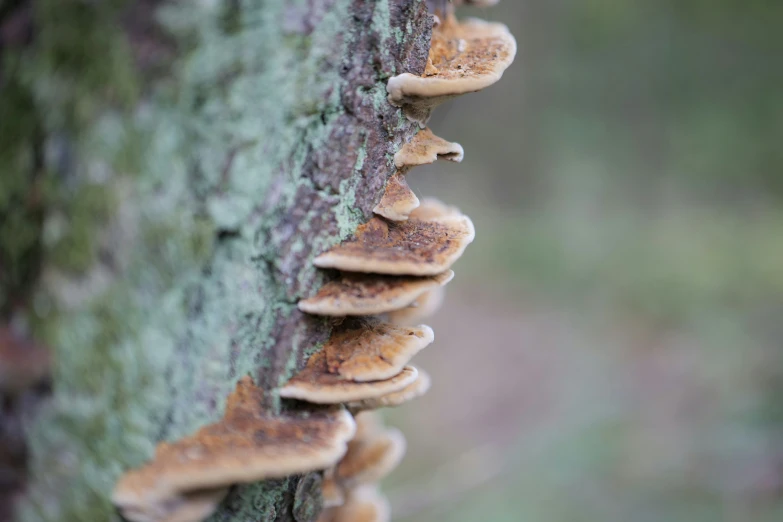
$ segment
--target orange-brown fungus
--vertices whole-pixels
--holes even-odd
[[[352,413],[363,412],[356,416],[358,425],[358,418],[370,412],[365,410],[374,410],[385,407],[396,407],[408,402],[425,394],[429,389],[431,385],[431,378],[427,373],[418,368],[418,377],[414,382],[400,391],[388,394],[378,398],[352,402],[345,404]],[[359,430],[357,427],[357,434],[355,439],[359,439]]]
[[[334,479],[344,487],[350,489],[363,484],[376,483],[386,476],[398,466],[404,456],[406,448],[406,440],[400,431],[392,428],[387,428],[367,439],[355,439],[350,442],[348,451],[343,459],[339,462],[334,471]]]
[[[8,327],[0,327],[0,393],[17,393],[43,380],[49,373],[51,361],[49,351],[43,347],[17,335]]]
[[[355,421],[345,409],[335,407],[312,409],[305,414],[271,415],[261,409],[262,391],[253,384],[252,379],[245,377],[237,385],[236,389],[228,399],[225,415],[221,421],[205,426],[192,435],[171,443],[159,444],[152,462],[124,474],[117,483],[112,500],[125,512],[149,511],[150,506],[162,506],[172,499],[197,491],[227,487],[235,483],[247,483],[332,467],[345,453],[347,443],[355,434]]]
[[[354,418],[357,426],[353,440],[357,441],[364,440],[368,440],[375,437],[385,429],[383,420],[377,411],[364,411],[359,413],[355,414]]]
[[[452,279],[454,274],[450,269],[442,273],[429,277],[369,275],[365,274],[343,273],[340,279],[324,285],[314,297],[299,301],[298,306],[300,310],[311,314],[333,316],[353,316],[374,315],[399,310],[408,306],[427,291],[444,285]]]
[[[433,134],[429,128],[424,128],[418,132],[415,136],[396,153],[394,158],[396,167],[401,169],[411,167],[432,163],[439,159],[447,160],[457,162],[461,162],[464,157],[464,151],[461,145],[449,142]]]
[[[391,78],[387,84],[388,100],[395,106],[403,107],[406,117],[424,126],[433,108],[455,96],[481,90],[497,82],[507,67],[512,63],[516,53],[516,42],[504,24],[490,23],[475,19],[469,19],[461,22],[449,14],[433,32],[429,58],[432,66],[423,77],[405,73]],[[433,74],[433,66],[438,72]]]
[[[319,518],[317,522],[388,522],[392,519],[389,504],[386,498],[378,492],[376,486],[363,486],[351,491],[350,491],[343,505],[339,507],[325,510]]]
[[[335,480],[331,471],[327,471],[324,475],[322,483],[322,491],[323,507],[326,509],[342,505],[345,500],[345,493],[343,489]]]
[[[409,306],[389,313],[385,317],[390,323],[398,325],[413,325],[418,324],[423,320],[432,316],[440,309],[445,299],[446,292],[445,288],[435,288],[424,293],[413,303]]]
[[[355,328],[344,328],[335,330],[323,348],[327,363],[328,372],[356,382],[378,381],[391,378],[400,373],[405,365],[421,350],[433,342],[434,334],[430,327],[422,325],[415,327],[404,327],[381,323]]]
[[[466,215],[440,217],[428,220],[411,219],[401,223],[390,223],[378,217],[373,218],[367,223],[358,227],[354,238],[348,240],[317,257],[314,262],[316,266],[323,268],[334,268],[347,271],[376,273],[394,275],[413,275],[422,276],[435,275],[448,269],[462,254],[475,235],[473,224]]]
[[[419,206],[419,200],[415,194],[410,188],[407,183],[404,176],[399,173],[395,173],[387,182],[383,196],[379,203],[374,207],[373,212],[378,215],[382,216],[393,221],[404,221],[408,219],[409,214]]]
[[[389,379],[365,382],[357,382],[349,380],[337,373],[330,372],[326,353],[322,350],[310,356],[305,368],[285,384],[280,390],[280,396],[284,398],[297,399],[318,404],[335,404],[378,397],[403,389],[416,380],[418,374],[416,369],[408,366],[404,367],[400,372]]]

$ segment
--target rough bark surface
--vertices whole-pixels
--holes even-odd
[[[300,314],[296,300],[313,294],[329,275],[312,268],[312,257],[344,238],[369,216],[394,168],[392,156],[416,130],[386,99],[385,82],[393,74],[424,71],[432,24],[423,0],[262,0],[168,3],[155,1],[90,3],[71,0],[11,2],[0,14],[0,36],[3,47],[2,158],[0,249],[2,322],[48,345],[55,355],[51,391],[33,390],[3,406],[3,424],[18,426],[29,455],[22,488],[14,490],[17,521],[119,521],[108,496],[120,473],[147,460],[160,440],[178,438],[221,416],[225,397],[240,377],[249,373],[267,391],[267,408],[286,408],[274,392],[330,334],[330,322]],[[223,521],[309,521],[319,510],[318,476],[312,475],[235,487],[212,519]]]

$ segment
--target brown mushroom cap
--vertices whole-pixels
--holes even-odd
[[[326,509],[342,505],[345,500],[345,493],[343,489],[335,480],[332,473],[332,469],[329,472],[325,473],[322,483],[322,490],[323,508]]]
[[[325,511],[318,522],[390,522],[391,518],[391,510],[387,499],[379,493],[376,487],[368,485],[360,487],[350,492],[342,506]]]
[[[372,412],[366,410],[375,410],[385,407],[396,407],[408,402],[425,394],[429,389],[431,385],[431,379],[428,373],[418,368],[418,377],[414,382],[400,391],[391,393],[378,398],[352,402],[346,404],[346,407],[352,412],[356,414],[357,426],[360,417]],[[357,427],[357,434],[354,440],[359,438],[360,429]]]
[[[346,451],[346,444],[354,435],[356,426],[352,416],[342,408],[322,408],[308,410],[306,414],[291,413],[279,416],[272,416],[261,409],[262,391],[254,386],[251,378],[247,377],[239,381],[236,389],[229,398],[222,421],[205,426],[192,435],[171,443],[160,444],[152,461],[123,475],[116,485],[112,499],[120,507],[160,505],[164,500],[197,491],[223,488],[235,483],[251,482],[328,468],[336,463]]]
[[[374,207],[373,212],[378,215],[382,216],[393,221],[404,221],[408,219],[409,214],[419,206],[419,200],[407,183],[404,177],[399,172],[391,176],[387,182],[382,198],[378,204]]]
[[[447,216],[424,220],[412,218],[405,222],[392,224],[380,218],[374,217],[367,223],[358,227],[354,237],[318,256],[314,262],[316,266],[323,268],[334,268],[347,271],[396,275],[415,275],[420,276],[435,275],[448,269],[462,254],[475,237],[475,230],[472,222],[466,215]]]
[[[300,310],[310,314],[331,316],[358,316],[375,315],[402,309],[408,306],[427,291],[445,285],[452,279],[454,274],[450,269],[442,273],[429,277],[372,275],[349,273],[343,273],[340,279],[324,285],[314,297],[299,301],[298,306]]]
[[[385,429],[383,420],[379,414],[375,411],[363,411],[353,415],[357,426],[353,440],[368,440],[375,437]]]
[[[413,303],[409,306],[386,314],[386,318],[391,324],[402,325],[412,325],[420,323],[421,321],[434,315],[441,307],[445,299],[446,292],[445,288],[435,288],[424,293]]]
[[[423,128],[415,136],[396,153],[394,159],[396,167],[402,169],[402,168],[411,167],[432,163],[439,159],[447,160],[457,162],[461,162],[464,157],[464,150],[460,144],[449,142],[433,134],[429,128]]]
[[[420,351],[434,341],[434,333],[429,326],[403,327],[380,322],[356,327],[349,326],[335,330],[322,350],[326,357],[328,371],[343,378],[357,382],[379,381],[391,378],[399,374],[407,363]]]
[[[284,398],[296,399],[318,404],[335,404],[377,397],[403,389],[417,378],[417,369],[408,366],[404,367],[400,372],[389,379],[365,382],[356,382],[349,380],[338,374],[330,372],[326,353],[322,350],[310,356],[305,368],[286,383],[280,390],[280,396]]]
[[[406,448],[405,438],[399,430],[391,428],[387,428],[367,439],[353,439],[348,446],[348,451],[345,456],[336,466],[334,472],[334,479],[345,488],[351,489],[363,484],[377,483],[397,467],[404,456]]]
[[[497,82],[507,67],[512,63],[516,53],[516,42],[505,25],[472,19],[459,22],[450,16],[433,31],[430,53],[430,60],[439,73],[428,76],[421,76],[405,73],[391,78],[387,84],[388,100],[395,106],[402,107],[407,118],[424,126],[433,108],[455,96],[481,90]]]

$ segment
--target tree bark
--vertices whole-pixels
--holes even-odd
[[[330,276],[312,267],[312,257],[353,233],[369,216],[394,168],[392,156],[416,130],[386,99],[385,82],[393,74],[424,71],[432,25],[424,0],[246,0],[167,2],[85,2],[78,0],[9,1],[0,12],[0,43],[3,47],[0,160],[0,310],[4,324],[47,345],[54,355],[51,385],[8,398],[2,419],[5,427],[18,426],[28,454],[24,479],[14,493],[17,520],[71,522],[120,520],[108,497],[119,474],[150,459],[157,441],[179,438],[220,417],[226,396],[240,377],[249,374],[266,390],[267,407],[278,411],[284,407],[275,392],[329,336],[331,323],[299,313],[296,300],[310,295]],[[308,521],[318,513],[318,479],[312,475],[234,487],[213,521]],[[10,440],[11,428],[0,434]]]

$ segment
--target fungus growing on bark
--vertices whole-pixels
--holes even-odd
[[[322,350],[326,358],[328,371],[343,378],[358,382],[378,381],[391,378],[400,373],[406,364],[421,350],[433,342],[434,334],[431,328],[427,326],[405,327],[382,323],[366,325],[361,324],[357,327],[340,328],[334,332]]]
[[[369,437],[360,439],[353,439],[348,445],[348,450],[345,456],[336,466],[334,472],[334,478],[343,488],[352,489],[360,485],[376,483],[386,476],[398,466],[404,456],[406,448],[406,439],[400,431],[392,428],[385,428]]]
[[[336,482],[333,476],[333,469],[326,471],[322,483],[322,492],[323,508],[326,509],[342,505],[345,500],[345,496],[343,488]]]
[[[388,379],[362,382],[348,380],[338,373],[329,371],[329,363],[326,353],[322,350],[312,355],[309,359],[305,368],[286,383],[280,390],[280,396],[284,398],[301,400],[317,404],[335,404],[379,397],[386,394],[401,390],[416,380],[418,373],[414,367],[406,366],[397,374]]]
[[[432,316],[440,309],[445,299],[446,292],[445,288],[435,288],[424,293],[409,306],[401,309],[390,312],[385,317],[390,323],[398,325],[411,325],[418,324],[423,320]]]
[[[365,412],[356,413],[354,417],[357,427],[353,440],[366,440],[371,438],[381,432],[385,429],[383,421],[380,415],[374,411],[363,411]]]
[[[0,328],[0,393],[16,394],[44,380],[49,373],[51,361],[49,350],[29,340],[21,338],[8,327],[4,326]]]
[[[253,384],[252,379],[245,377],[239,381],[235,390],[228,398],[225,415],[220,421],[203,427],[194,434],[174,442],[159,444],[152,462],[123,474],[115,488],[112,501],[124,512],[126,517],[140,522],[149,518],[130,518],[136,515],[156,513],[166,515],[153,520],[165,520],[174,512],[167,506],[174,505],[179,512],[189,495],[209,490],[217,491],[236,483],[245,483],[323,469],[333,466],[346,453],[346,444],[354,435],[356,426],[352,416],[344,409],[337,407],[310,409],[304,414],[291,413],[273,417],[261,408],[263,392]],[[199,502],[206,502],[201,496]]]
[[[406,221],[411,212],[419,206],[419,200],[407,183],[404,176],[397,172],[388,181],[385,188],[384,193],[379,203],[374,207],[373,212],[390,220],[395,221]]]
[[[428,291],[443,286],[452,280],[454,273],[450,269],[442,273],[429,277],[401,276],[390,276],[344,273],[339,280],[325,284],[314,297],[299,301],[298,306],[300,310],[310,314],[331,316],[358,316],[382,314],[407,307]]]
[[[316,266],[323,268],[334,268],[347,271],[397,275],[431,276],[445,271],[461,256],[468,244],[472,242],[475,236],[475,230],[472,222],[466,215],[438,217],[426,220],[412,218],[405,222],[392,224],[380,218],[374,217],[367,223],[358,227],[354,237],[318,256],[314,262]]]
[[[388,501],[378,490],[376,486],[369,485],[359,487],[350,491],[344,503],[338,507],[326,510],[322,513],[317,522],[389,522],[391,518],[391,511]]]
[[[431,379],[428,373],[422,370],[417,368],[418,372],[417,379],[411,384],[400,391],[391,393],[374,399],[368,399],[360,401],[349,402],[345,405],[349,410],[357,415],[357,425],[359,416],[371,413],[366,410],[374,410],[386,407],[396,407],[425,394],[429,389],[431,385]],[[357,434],[355,439],[359,439],[359,431],[357,428]]]
[[[396,167],[400,169],[434,163],[438,159],[446,160],[456,162],[461,162],[464,157],[464,150],[460,144],[449,142],[433,134],[429,128],[423,128],[416,135],[395,154],[394,159]]]
[[[387,85],[388,99],[394,106],[402,107],[407,119],[417,122],[423,127],[436,106],[456,96],[481,90],[497,82],[507,67],[512,63],[516,53],[516,42],[505,25],[474,19],[459,21],[449,14],[433,33],[429,58],[432,66],[422,77],[407,72],[391,78]],[[433,73],[433,66],[438,72]]]

